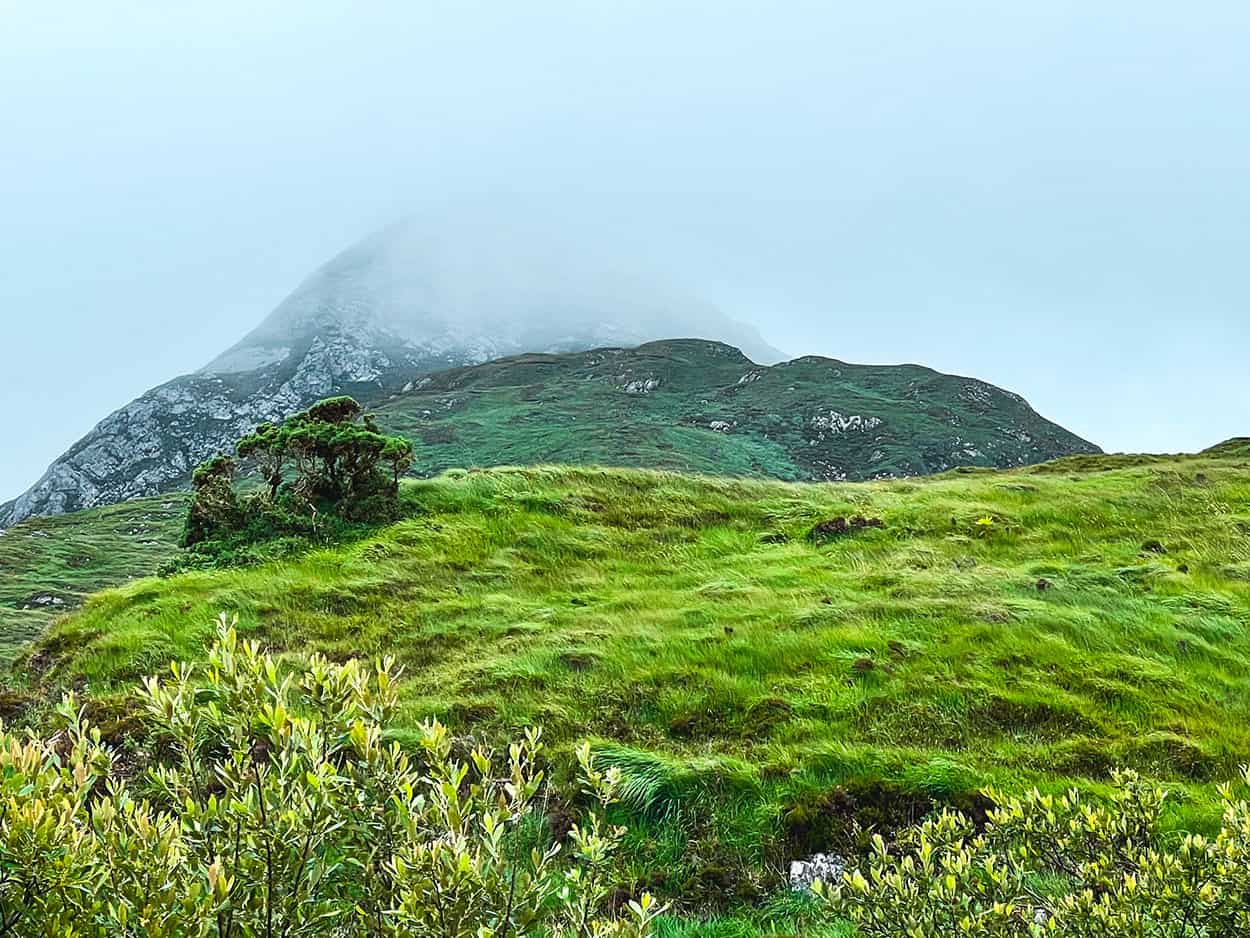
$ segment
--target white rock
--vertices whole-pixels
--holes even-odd
[[[818,881],[833,884],[839,882],[846,870],[846,861],[842,856],[819,853],[805,859],[792,861],[789,870],[789,882],[791,889],[797,891],[810,890],[812,884]]]
[[[844,415],[835,410],[831,410],[826,414],[817,414],[811,418],[810,425],[815,429],[825,431],[835,435],[853,432],[862,432],[874,429],[881,426],[884,422],[879,418],[874,416],[854,415]]]

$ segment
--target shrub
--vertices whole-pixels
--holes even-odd
[[[863,867],[846,872],[842,882],[817,886],[833,912],[850,920],[864,937],[939,938],[953,935],[1004,938],[1017,936],[1175,938],[1230,938],[1250,933],[1250,805],[1228,785],[1221,789],[1225,804],[1222,828],[1213,839],[1190,834],[1165,837],[1159,826],[1165,791],[1129,772],[1115,774],[1116,786],[1108,801],[1090,801],[1075,791],[1057,798],[1034,791],[1019,798],[988,792],[997,806],[980,834],[969,819],[949,810],[914,827],[890,847],[878,836]]]
[[[378,495],[395,496],[399,478],[412,466],[412,446],[405,438],[383,434],[369,416],[360,420],[363,408],[350,396],[325,399],[279,424],[266,423],[238,442],[236,449],[240,458],[251,460],[268,486],[268,499],[274,502],[284,484],[293,500],[306,504],[326,502],[334,506],[346,517],[352,517],[360,503]],[[288,481],[285,474],[289,467],[293,474]]]
[[[627,918],[602,918],[615,850],[624,832],[603,820],[619,784],[619,771],[598,771],[586,746],[578,752],[590,812],[560,843],[545,830],[541,808],[546,792],[540,731],[534,729],[510,747],[503,765],[479,747],[465,751],[437,721],[420,726],[418,753],[409,753],[383,735],[396,707],[398,671],[390,661],[333,663],[315,657],[301,673],[287,672],[223,620],[203,674],[176,663],[167,679],[148,678],[138,694],[157,759],[143,780],[131,782],[71,696],[58,711],[65,725],[51,740],[0,732],[0,934],[88,936],[428,936],[463,938],[564,935],[582,938],[642,938],[660,910],[648,895],[630,904]]]
[[[236,454],[265,484],[250,496],[239,495],[234,486],[235,461],[222,454],[203,463],[193,474],[193,493],[182,544],[196,549],[196,556],[169,567],[169,573],[180,566],[213,566],[248,561],[247,546],[282,537],[298,537],[313,541],[329,541],[345,525],[393,521],[398,514],[398,479],[412,467],[413,449],[405,438],[383,434],[352,397],[335,397],[320,402],[278,424],[264,423],[236,443]]]
[[[197,467],[192,475],[193,498],[189,507],[183,535],[183,543],[188,546],[204,541],[217,532],[234,529],[240,524],[242,517],[238,498],[233,487],[236,464],[229,456],[217,455]]]

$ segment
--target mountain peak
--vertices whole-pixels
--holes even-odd
[[[318,337],[327,343],[346,341],[408,358],[439,360],[449,366],[476,363],[533,350],[572,351],[603,345],[629,346],[677,335],[703,335],[723,339],[768,362],[783,357],[748,326],[730,320],[711,305],[679,292],[658,278],[629,274],[542,234],[512,226],[502,230],[442,226],[436,233],[412,219],[386,227],[343,251],[307,277],[253,332],[202,369],[204,373],[228,374],[281,364],[298,355]]]
[[[156,387],[106,418],[53,464],[31,489],[0,508],[0,528],[32,515],[60,513],[162,492],[184,483],[193,467],[262,422],[281,419],[320,398],[345,392],[369,403],[427,373],[527,352],[568,352],[609,345],[628,346],[678,335],[699,335],[732,343],[762,361],[781,358],[753,329],[730,320],[712,306],[675,290],[657,277],[624,272],[575,243],[561,243],[526,225],[431,224],[410,220],[383,229],[354,244],[314,271],[246,337],[197,371]]]

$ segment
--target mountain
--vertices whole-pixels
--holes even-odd
[[[51,515],[166,491],[184,483],[193,467],[263,421],[278,420],[325,396],[348,392],[367,404],[426,373],[528,351],[560,351],[639,342],[687,333],[731,341],[770,361],[782,357],[749,328],[733,322],[708,305],[674,292],[655,280],[621,274],[564,245],[548,245],[520,229],[501,232],[471,228],[433,236],[415,221],[384,229],[344,251],[312,274],[249,335],[199,370],[152,389],[109,416],[56,460],[30,490],[0,508],[0,529],[32,515]]]
[[[924,367],[858,365],[814,356],[765,367],[724,343],[690,339],[562,354],[528,354],[423,376],[407,390],[374,404],[381,424],[413,440],[420,472],[427,474],[454,467],[551,463],[623,465],[794,480],[856,480],[937,473],[958,466],[1010,467],[1046,461],[1064,455],[1099,452],[1099,448],[1036,414],[1022,397],[975,379],[942,374]]]
[[[1035,414],[1020,397],[976,380],[945,375],[917,366],[866,366],[810,357],[772,366],[758,365],[729,345],[702,340],[664,340],[629,349],[606,348],[585,352],[519,355],[423,376],[373,405],[382,424],[413,439],[419,472],[430,475],[451,467],[555,463],[636,466],[791,480],[830,480],[919,475],[967,465],[1010,467],[1068,454],[1097,453],[1097,448]],[[50,517],[31,517],[0,532],[0,662],[95,590],[151,573],[174,554],[186,507],[185,495],[174,493]],[[1110,457],[1087,457],[1053,464],[1074,470]],[[1151,457],[1114,457],[1109,465],[1123,468]],[[1210,452],[1211,458],[1245,456],[1234,446]]]

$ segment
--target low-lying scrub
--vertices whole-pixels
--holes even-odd
[[[64,725],[51,739],[0,732],[0,934],[15,936],[265,936],[434,936],[450,938],[562,935],[590,938],[643,938],[661,910],[648,895],[627,902],[622,915],[605,916],[613,855],[625,831],[603,818],[620,785],[620,771],[595,767],[588,746],[578,750],[585,811],[555,839],[542,813],[548,797],[538,730],[511,745],[501,765],[489,752],[454,739],[439,722],[423,722],[417,734],[418,752],[410,753],[384,735],[395,714],[398,671],[389,659],[369,667],[354,659],[338,664],[315,657],[301,674],[289,671],[237,635],[224,616],[204,669],[175,663],[167,679],[147,678],[138,694],[151,766],[135,778],[71,696],[58,709]]]
[[[1165,834],[1161,821],[1166,792],[1131,772],[1122,772],[1108,799],[1091,799],[1074,790],[1058,798],[1034,790],[1019,798],[992,791],[988,796],[997,805],[983,821],[948,810],[906,831],[892,843],[876,834],[870,858],[860,867],[845,873],[841,882],[815,884],[814,890],[827,900],[832,914],[851,920],[862,938],[1044,938],[1239,938],[1250,932],[1250,804],[1230,786],[1222,786],[1223,821],[1215,836]],[[1243,769],[1243,781],[1250,784],[1250,772]]]

